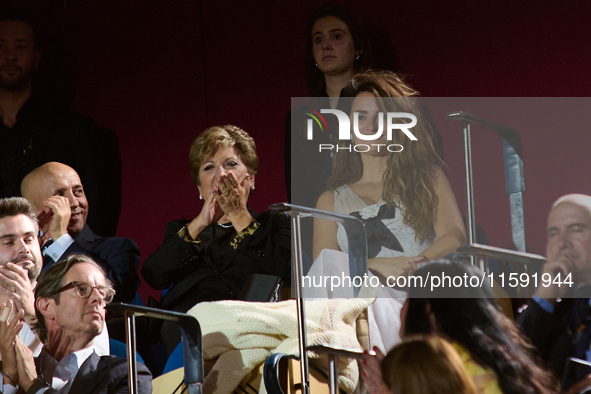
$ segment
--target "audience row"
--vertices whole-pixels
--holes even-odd
[[[387,278],[405,275],[426,276],[446,272],[458,275],[480,275],[475,268],[459,261],[429,261],[442,258],[467,242],[463,221],[446,175],[439,135],[415,96],[419,94],[394,72],[369,70],[370,47],[354,15],[341,7],[321,7],[310,20],[308,46],[308,81],[313,99],[307,108],[292,111],[286,130],[286,172],[293,203],[358,217],[366,225],[369,276],[381,282],[377,299],[367,309],[370,345],[379,355],[365,358],[364,376],[371,393],[390,392],[541,393],[557,392],[567,357],[590,358],[591,331],[587,287],[591,281],[591,196],[567,195],[555,203],[549,215],[547,260],[542,273],[574,277],[574,286],[566,287],[554,282],[540,288],[518,320],[520,327],[503,315],[487,288],[478,288],[449,298],[411,288],[408,292],[387,285]],[[7,145],[16,167],[2,180],[12,196],[19,181],[22,197],[0,199],[0,345],[3,392],[80,392],[118,392],[129,384],[124,360],[108,355],[105,305],[112,301],[133,302],[139,285],[139,248],[128,238],[98,236],[88,224],[89,201],[83,183],[89,182],[94,193],[104,179],[72,167],[87,168],[54,155],[31,156],[21,137]],[[291,274],[291,228],[288,214],[276,212],[254,212],[249,205],[259,165],[254,140],[238,126],[214,126],[199,134],[190,148],[191,177],[204,204],[196,218],[175,220],[166,225],[164,242],[144,263],[141,273],[148,284],[164,294],[153,306],[185,313],[202,301],[249,300],[245,293],[249,286],[260,286],[261,275],[277,278],[270,288],[275,291],[277,282],[289,283]],[[0,89],[15,94],[22,106],[3,114],[3,126],[13,138],[25,101],[31,107],[31,72],[40,60],[34,31],[25,19],[0,19],[0,39],[7,51],[0,76]],[[344,227],[334,222],[315,220],[312,228],[304,226],[304,246],[311,246],[309,276],[347,273],[349,243]],[[162,371],[152,348],[161,344],[167,357],[180,343],[180,334],[174,323],[137,319],[139,349],[155,375]],[[383,113],[411,114],[416,122],[411,132],[384,133]],[[323,109],[342,112],[350,120],[349,139],[341,139],[340,122],[324,129],[317,117]],[[140,392],[151,392],[151,372],[143,365],[139,370]],[[110,337],[123,339],[121,321],[109,320]],[[63,148],[77,131],[46,142]],[[570,393],[587,387],[585,378],[572,386]],[[380,147],[389,145],[404,147],[396,153]],[[92,203],[99,206],[105,202],[96,196]],[[48,136],[30,136],[38,143]],[[318,292],[314,298],[335,296]],[[324,143],[334,149],[318,149]]]

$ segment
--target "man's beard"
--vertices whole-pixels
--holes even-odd
[[[31,282],[32,282],[37,279],[40,273],[41,267],[42,262],[37,261],[37,260],[34,255],[29,256],[25,255],[18,255],[20,256],[16,258],[9,262],[11,262],[15,264],[17,264],[21,261],[26,260],[30,260],[33,262],[34,266],[30,269],[26,269],[27,271],[28,277]],[[6,261],[2,265],[6,265]]]
[[[2,77],[2,74],[0,72],[0,89],[11,92],[18,92],[23,90],[31,81],[33,77],[33,70],[26,71],[22,68],[20,68],[21,73],[17,77],[8,78]]]

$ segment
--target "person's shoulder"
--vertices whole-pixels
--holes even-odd
[[[323,192],[320,196],[317,201],[316,208],[322,210],[333,212],[334,210],[334,206],[335,200],[334,191],[330,190]]]
[[[115,236],[116,237],[105,237],[103,241],[103,244],[108,245],[118,245],[121,247],[123,247],[131,249],[138,249],[138,246],[136,242],[132,239],[131,238]]]
[[[110,365],[116,365],[123,364],[127,365],[127,359],[125,358],[113,355],[106,355],[98,356],[100,360],[98,362]],[[137,365],[140,366],[140,365],[145,367],[144,363],[138,362]]]
[[[81,232],[75,235],[74,239],[77,243],[88,246],[93,244],[102,242],[105,239],[99,235],[94,233],[87,222],[81,231]]]
[[[125,237],[113,236],[115,237],[103,237],[94,233],[90,227],[87,224],[79,235],[78,233],[77,239],[80,237],[87,240],[92,243],[96,243],[105,246],[112,246],[119,245],[122,247],[126,247],[134,249],[138,249],[138,245],[133,239]]]
[[[555,304],[555,307],[554,312],[557,316],[564,317],[570,316],[573,311],[575,307],[575,304],[576,298],[565,297]]]
[[[473,379],[476,385],[480,390],[477,392],[482,392],[488,394],[502,394],[496,376],[493,371],[480,365],[475,362],[467,348],[455,341],[449,342],[460,357],[468,375]]]
[[[74,126],[80,127],[81,126],[93,126],[94,122],[93,119],[85,115],[72,111],[65,106],[38,95],[32,95],[23,107],[26,110],[34,111],[35,115],[47,121],[60,122],[67,124],[71,123]]]
[[[127,359],[112,355],[104,355],[102,356],[98,356],[100,357],[99,362],[99,364],[106,365],[110,367],[115,367],[118,365],[123,364],[127,365]]]
[[[285,211],[276,211],[266,211],[252,215],[255,220],[260,223],[270,222],[273,223],[273,226],[282,225],[290,225],[289,214]]]
[[[97,370],[105,368],[109,371],[109,375],[113,378],[115,378],[119,375],[127,377],[127,359],[119,357],[112,355],[102,355],[98,361]],[[146,372],[151,374],[148,368],[142,363],[138,362],[137,365],[138,371]]]
[[[95,127],[95,122],[91,117],[69,110],[71,109],[56,106],[46,107],[47,108],[52,108],[53,116],[66,124],[70,124],[74,126],[81,127]]]
[[[139,248],[137,244],[133,239],[124,237],[102,237],[93,233],[91,228],[87,224],[79,235],[75,238],[80,240],[78,237],[82,236],[82,239],[86,239],[89,243],[88,248],[95,251],[98,254],[105,250],[118,251],[128,250],[139,251]]]
[[[435,180],[437,180],[442,179],[442,178],[447,180],[447,177],[445,172],[443,168],[437,166],[433,166],[432,168],[432,172],[434,175]]]
[[[128,371],[127,359],[109,355],[101,356],[97,366],[95,378],[102,381],[99,383],[95,381],[95,389],[90,392],[120,392],[123,388],[127,387],[129,378]],[[149,369],[142,363],[137,362],[137,375],[138,389],[140,393],[148,392],[152,392],[152,375]]]
[[[190,220],[183,218],[181,219],[173,220],[167,223],[166,226],[166,232],[177,232],[183,227],[189,223],[190,223]]]

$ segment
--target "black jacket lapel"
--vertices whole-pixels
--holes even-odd
[[[70,393],[93,393],[96,386],[101,383],[101,379],[98,378],[100,374],[97,369],[104,369],[105,366],[99,367],[100,358],[94,351],[81,366],[69,390]]]

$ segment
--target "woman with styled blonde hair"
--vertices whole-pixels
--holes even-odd
[[[250,285],[248,276],[256,274],[274,276],[289,281],[291,271],[291,229],[289,219],[284,214],[271,211],[258,213],[251,209],[248,202],[255,188],[255,179],[259,166],[255,143],[246,131],[234,125],[213,126],[199,134],[192,144],[189,155],[191,176],[202,204],[192,219],[174,220],[166,225],[164,243],[146,259],[142,268],[142,276],[152,288],[167,291],[160,300],[159,308],[185,313],[198,302],[240,299],[242,292]],[[160,334],[169,354],[173,351],[180,341],[180,333],[177,322],[163,322]],[[150,327],[153,331],[157,324]],[[186,207],[189,212],[193,207]]]

